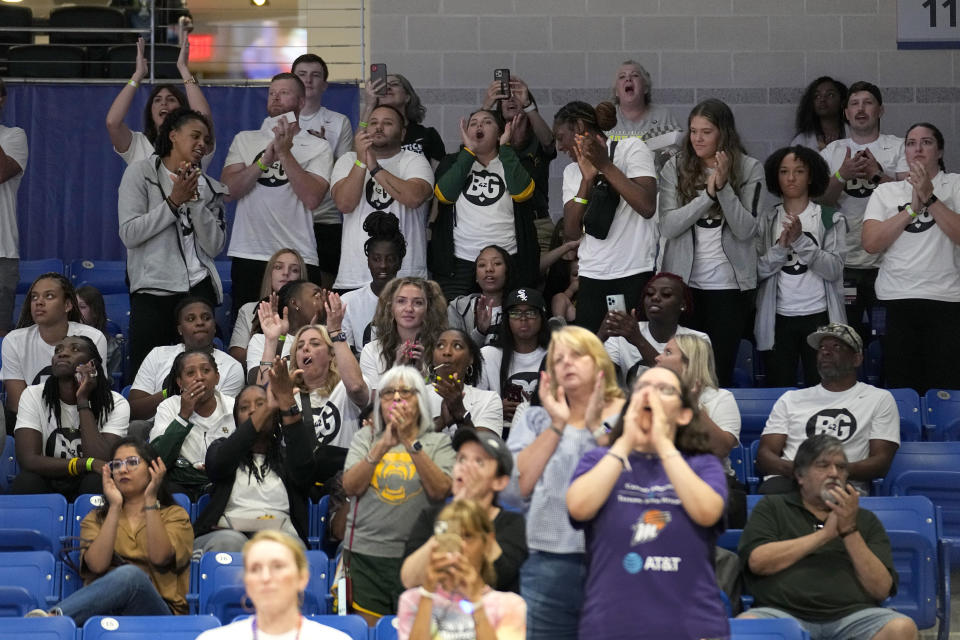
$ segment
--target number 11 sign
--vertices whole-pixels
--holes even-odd
[[[897,0],[897,49],[960,49],[960,29],[958,29],[958,0]]]

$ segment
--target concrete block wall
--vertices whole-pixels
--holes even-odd
[[[884,93],[883,131],[902,135],[909,123],[925,119],[939,126],[947,139],[947,168],[960,172],[960,105],[960,51],[897,51],[895,0],[370,0],[370,58],[409,78],[428,107],[426,123],[439,129],[450,150],[459,145],[458,121],[479,105],[494,68],[507,67],[529,84],[548,123],[558,107],[575,98],[595,102],[610,97],[615,70],[624,59],[638,59],[653,76],[653,101],[670,107],[678,120],[685,121],[691,107],[706,97],[718,97],[731,105],[749,153],[761,159],[791,139],[796,105],[804,86],[819,75],[831,75],[847,83],[862,79],[877,83]],[[552,205],[558,205],[560,174],[568,160],[562,156],[552,165]]]

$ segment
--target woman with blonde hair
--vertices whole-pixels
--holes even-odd
[[[439,285],[435,282],[416,277],[406,277],[393,279],[384,289],[380,296],[373,322],[377,338],[364,346],[360,356],[360,368],[369,386],[375,389],[383,372],[397,365],[409,365],[425,373],[429,354],[433,351],[436,341],[447,325],[447,306]]]
[[[352,580],[352,607],[372,625],[382,616],[395,613],[397,601],[403,590],[400,575],[405,543],[416,520],[427,505],[441,503],[450,492],[452,485],[451,473],[455,458],[449,435],[435,431],[422,372],[409,366],[396,366],[385,372],[381,380],[373,412],[373,424],[359,429],[350,446],[342,480],[344,491],[353,499],[345,534],[344,568]]]
[[[554,332],[546,355],[547,370],[541,373],[538,393],[542,406],[529,408],[515,423],[509,435],[508,446],[515,457],[517,474],[516,489],[529,504],[527,519],[527,539],[530,556],[521,569],[521,590],[528,604],[527,629],[531,638],[576,638],[585,575],[583,534],[570,526],[564,498],[570,477],[583,453],[607,442],[609,431],[624,403],[624,395],[617,383],[613,365],[600,340],[585,328],[568,326]]]
[[[493,525],[485,509],[473,500],[461,499],[448,504],[438,515],[435,526],[437,549],[430,557],[422,586],[405,591],[400,598],[398,608],[398,639],[403,640],[419,640],[455,638],[482,640],[495,640],[499,638],[521,639],[525,637],[526,603],[516,593],[496,591],[490,587],[496,579],[490,556],[495,542]]]
[[[307,274],[307,267],[301,255],[296,249],[288,248],[283,248],[274,253],[267,262],[260,288],[260,300],[269,300],[270,295],[279,291],[286,283],[297,280]],[[242,305],[237,312],[231,337],[228,352],[242,364],[246,364],[246,351],[253,329],[253,324],[258,324],[257,311],[260,301],[252,301]]]
[[[243,549],[244,569],[243,581],[247,596],[253,604],[254,612],[252,616],[202,633],[196,640],[257,640],[258,631],[271,638],[290,637],[306,640],[349,640],[349,636],[342,632],[305,618],[300,609],[303,595],[310,578],[309,564],[300,542],[288,534],[273,529],[259,532],[245,544]]]

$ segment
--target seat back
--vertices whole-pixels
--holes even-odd
[[[371,640],[397,640],[398,635],[397,628],[396,616],[391,615],[381,617],[375,626],[373,635]]]
[[[8,66],[7,74],[12,77],[49,78],[78,78],[84,76],[84,61],[85,53],[83,48],[79,46],[56,44],[25,44],[10,47],[7,52]]]
[[[19,264],[19,277],[17,285],[17,293],[25,294],[29,291],[30,287],[36,278],[45,273],[51,272],[60,274],[64,274],[64,264],[62,260],[56,259],[41,259],[39,260],[21,260]]]
[[[335,615],[310,615],[308,619],[344,632],[354,640],[368,640],[370,633],[370,629],[366,622],[360,615],[353,614],[343,616]]]
[[[78,5],[56,7],[49,12],[49,27],[54,28],[69,28],[86,27],[98,29],[125,29],[127,25],[126,19],[122,11],[111,7]],[[107,32],[62,32],[50,31],[50,42],[56,44],[100,45],[111,44],[119,44],[134,34]]]
[[[930,441],[944,441],[960,439],[960,390],[931,389],[924,396],[923,405],[925,409],[924,421],[926,432],[926,439]]]
[[[809,640],[810,636],[795,619],[788,619],[730,619],[731,635],[731,640]]]
[[[742,444],[738,444],[730,450],[729,455],[730,464],[736,476],[737,480],[745,485],[747,484],[747,461],[748,452]]]
[[[899,388],[895,389],[889,389],[895,400],[900,418],[900,437],[902,442],[914,442],[922,439],[922,420],[920,396],[914,389],[906,388]]]
[[[194,640],[201,632],[218,627],[222,624],[217,617],[206,615],[198,616],[125,616],[113,617],[97,616],[89,618],[82,627],[83,640],[140,640],[147,637],[153,640]]]
[[[15,449],[15,441],[14,437],[10,435],[6,435],[4,441],[4,446],[2,452],[0,452],[0,493],[5,493],[8,489],[13,479],[19,472]]]
[[[208,552],[201,557],[199,565],[198,596],[198,612],[202,615],[214,615],[221,620],[232,620],[237,617],[249,613],[243,609],[244,590],[243,581],[243,563],[242,554],[233,552]]]
[[[4,3],[0,5],[0,25],[8,27],[31,27],[33,20],[32,10],[28,7],[11,5]],[[0,58],[6,58],[5,54],[10,45],[33,44],[33,33],[26,31],[21,32],[11,31],[0,32]]]
[[[77,634],[77,629],[72,619],[65,616],[56,616],[45,618],[19,618],[15,617],[5,618],[0,626],[0,640],[22,640],[26,638],[33,640],[76,640]]]
[[[87,285],[94,286],[104,295],[121,293],[126,294],[128,290],[126,283],[126,262],[121,260],[114,261],[106,260],[99,260],[95,261],[84,259],[72,261],[69,265],[70,278],[75,287]]]
[[[49,551],[20,551],[18,552],[0,552],[0,616],[23,615],[26,611],[21,611],[17,591],[25,591],[29,596],[30,606],[27,611],[34,608],[47,608],[57,603],[59,590],[56,560]]]
[[[771,410],[777,399],[787,391],[795,389],[793,387],[782,387],[778,388],[754,388],[740,389],[736,388],[730,389],[736,400],[741,416],[740,442],[746,444],[759,439]]]
[[[60,494],[39,494],[37,495],[0,495],[0,551],[10,551],[33,550],[57,553],[60,548],[60,539],[65,534],[68,509],[67,500]]]

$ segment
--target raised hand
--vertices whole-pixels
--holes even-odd
[[[544,371],[540,373],[539,397],[542,405],[550,416],[554,426],[563,429],[569,420],[570,410],[565,399],[565,393],[562,387],[558,385],[555,396],[551,389],[551,378],[548,372]]]
[[[494,306],[494,300],[482,294],[478,299],[475,308],[475,325],[478,331],[483,334],[487,334],[491,326]]]
[[[461,141],[464,147],[471,149],[475,148],[478,143],[469,127],[469,124],[466,118],[460,118],[460,129]]]
[[[189,36],[184,32],[181,37],[181,43],[177,63],[177,67],[180,72],[183,79],[189,79],[190,75],[189,66]]]
[[[293,144],[293,139],[296,133],[296,127],[293,123],[289,123],[284,117],[280,117],[273,129],[274,135],[274,149],[278,156],[282,158],[290,152]]]
[[[518,127],[522,115],[518,113],[508,122],[506,124],[503,131],[500,136],[499,141],[499,145],[505,145],[510,142],[513,130]]]
[[[121,507],[123,503],[123,497],[114,480],[109,466],[104,464],[101,470],[103,494],[110,507]]]
[[[276,308],[276,294],[272,292],[269,302],[261,302],[257,310],[260,323],[265,339],[272,340],[278,340],[280,335],[286,335],[289,330],[288,312],[288,308],[284,307],[282,315],[277,313]]]
[[[326,319],[326,326],[329,333],[337,333],[342,327],[345,314],[346,306],[339,295],[335,293],[329,293],[325,301]]]
[[[500,80],[494,80],[488,87],[483,100],[482,107],[484,109],[493,109],[497,101],[508,97],[500,91]]]
[[[130,77],[134,82],[139,83],[148,75],[149,69],[147,60],[144,54],[145,43],[143,38],[139,37],[137,41],[137,51],[134,74]]]
[[[158,457],[151,463],[149,468],[150,480],[145,490],[145,500],[148,505],[156,502],[159,490],[166,472],[166,468],[162,459]]]

